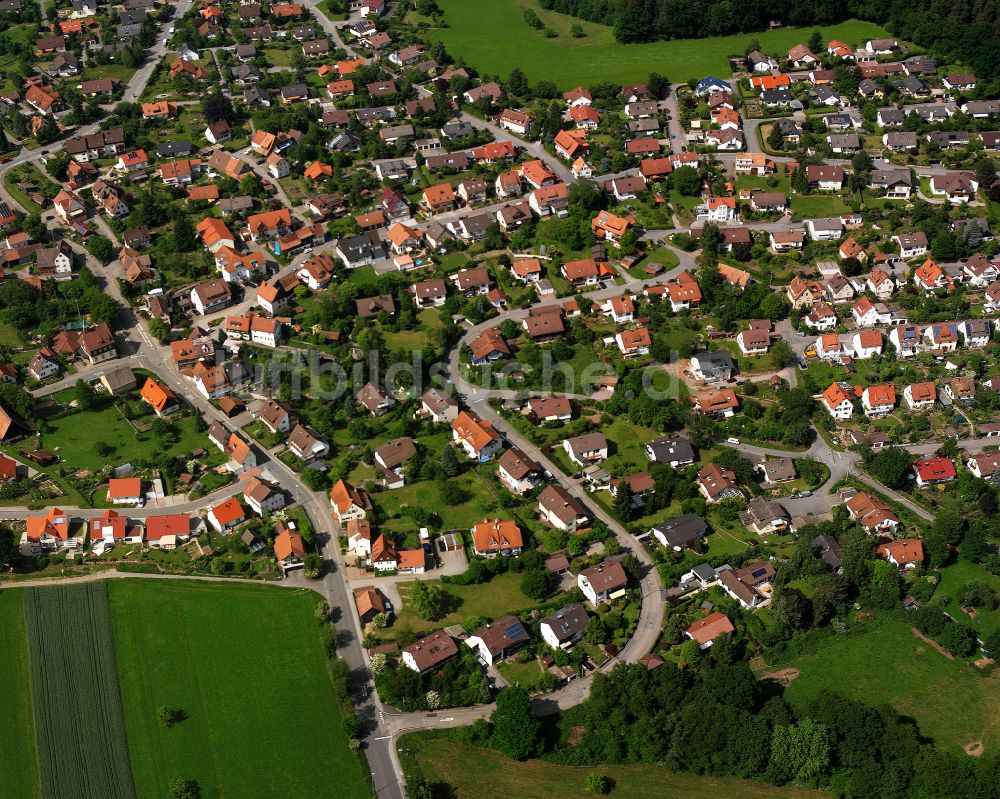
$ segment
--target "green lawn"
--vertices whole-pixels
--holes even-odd
[[[645,257],[634,267],[630,271],[632,275],[644,279],[649,277],[644,270],[651,264],[656,263],[661,265],[665,271],[669,271],[679,264],[679,257],[673,250],[662,247],[649,251]]]
[[[426,733],[408,735],[399,740],[404,766],[413,763],[430,783],[444,782],[453,789],[445,794],[456,799],[474,799],[483,795],[485,785],[491,795],[524,799],[576,799],[590,795],[585,788],[586,776],[596,770],[611,777],[614,785],[611,795],[636,799],[717,799],[721,797],[738,797],[742,799],[823,799],[830,795],[822,791],[789,787],[782,788],[737,778],[711,777],[669,772],[657,765],[610,766],[597,768],[565,766],[541,761],[514,762],[496,751],[472,747]]]
[[[539,8],[533,0],[529,3],[546,25],[561,35],[550,39],[527,25],[523,18],[524,0],[493,0],[473,3],[466,0],[438,0],[449,27],[430,31],[429,35],[443,42],[453,57],[462,58],[481,72],[505,76],[515,67],[522,68],[530,81],[551,80],[564,90],[580,84],[590,85],[603,81],[617,83],[644,80],[652,69],[664,74],[672,81],[684,81],[713,73],[723,78],[729,74],[726,56],[744,53],[748,43],[755,38],[766,52],[784,53],[793,46],[806,41],[813,29],[786,28],[774,31],[705,39],[626,45],[616,43],[610,28]],[[857,45],[866,39],[887,35],[879,26],[859,21],[851,21],[837,25],[817,28],[825,41],[834,38]],[[587,34],[578,40],[569,35],[569,27],[578,23]]]
[[[514,659],[498,664],[498,671],[510,685],[516,685],[530,691],[538,684],[543,673],[534,657],[527,662],[523,663],[518,662]]]
[[[337,797],[356,799],[370,796],[368,771],[348,748],[313,613],[317,595],[309,591],[260,586],[117,580],[109,588],[132,765],[139,799],[163,799],[172,780],[180,776],[199,780],[203,798],[324,796],[335,784]],[[168,729],[156,719],[155,710],[159,706],[184,710],[188,718]]]
[[[5,186],[8,192],[18,204],[29,214],[37,214],[41,212],[41,206],[37,203],[29,198],[25,192],[20,189],[16,180],[12,179],[12,175],[9,172],[4,179]]]
[[[602,425],[601,431],[611,444],[608,461],[605,465],[610,469],[621,463],[627,464],[631,470],[644,470],[648,468],[649,462],[644,449],[646,443],[661,434],[651,428],[643,427],[635,424],[622,417],[618,417]]]
[[[791,207],[796,219],[817,218],[829,217],[847,213],[851,211],[850,207],[846,204],[840,196],[835,194],[813,194],[811,195],[793,195],[790,200]]]
[[[453,584],[442,585],[449,598],[449,612],[439,620],[431,621],[420,618],[406,600],[413,582],[405,582],[397,584],[403,603],[394,624],[387,632],[394,637],[404,630],[418,634],[458,623],[476,617],[495,618],[503,614],[533,607],[538,603],[526,596],[520,589],[521,575],[512,571],[493,577],[489,582],[465,586]],[[426,581],[433,585],[442,586],[439,580]]]
[[[964,586],[971,581],[984,581],[996,591],[1000,591],[1000,578],[989,574],[983,566],[960,559],[941,571],[939,584],[935,597],[947,596],[950,601],[942,609],[963,624],[974,628],[982,638],[1000,627],[1000,610],[992,611],[985,608],[978,608],[975,621],[961,610],[957,597]]]
[[[348,277],[349,282],[361,287],[374,286],[376,282],[377,275],[373,267],[369,266],[365,266],[350,270]]]
[[[13,348],[18,348],[23,345],[18,332],[15,328],[5,324],[0,324],[0,346],[5,346]]]
[[[442,499],[439,482],[425,480],[410,484],[398,489],[372,494],[373,505],[381,509],[385,521],[382,526],[387,530],[412,530],[416,524],[405,514],[405,509],[420,507],[437,512],[440,517],[442,529],[467,529],[490,513],[495,516],[498,512],[499,505],[480,478],[471,470],[449,480],[459,484],[466,494],[465,501],[457,505],[446,505]],[[437,454],[441,451],[428,446],[428,451]]]
[[[48,431],[42,435],[39,444],[48,451],[58,452],[64,462],[77,469],[88,469],[97,473],[107,462],[122,464],[138,459],[152,459],[164,450],[159,441],[148,432],[138,433],[115,406],[109,405],[98,410],[78,412],[48,421]],[[177,441],[165,448],[167,455],[183,456],[206,444],[205,434],[197,431],[193,415],[169,420],[177,432]],[[94,451],[96,441],[103,441],[114,447],[114,453],[106,458],[98,456]],[[154,417],[144,417],[139,423],[147,426]]]
[[[84,70],[83,79],[90,80],[104,78],[111,78],[123,83],[127,83],[135,72],[135,69],[121,64],[107,64],[105,65],[88,67]]]
[[[336,12],[331,9],[336,6],[329,0],[323,0],[322,2],[318,3],[316,7],[331,21],[337,21],[346,19],[346,15],[341,12]]]
[[[40,796],[30,690],[30,669],[25,624],[20,591],[4,590],[0,595],[0,653],[0,685],[4,685],[4,694],[7,699],[4,717],[3,751],[4,768],[3,779],[0,785],[0,796],[22,799],[32,799]]]
[[[273,67],[291,67],[294,55],[297,48],[293,47],[284,47],[270,46],[261,49],[267,59],[269,65]]]
[[[1000,740],[1000,674],[980,675],[966,662],[947,658],[914,636],[906,620],[887,619],[869,623],[871,631],[857,636],[831,637],[818,651],[774,665],[799,668],[802,674],[787,687],[785,696],[795,707],[802,708],[823,688],[836,690],[871,705],[889,703],[900,712],[917,719],[922,733],[933,738],[940,747],[956,750],[973,740],[983,740],[987,753],[996,754]]]

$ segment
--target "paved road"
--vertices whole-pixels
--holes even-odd
[[[342,630],[340,654],[363,684],[358,706],[366,731],[365,745],[375,790],[381,799],[402,799],[401,770],[393,742],[402,731],[462,725],[490,715],[492,705],[417,714],[398,714],[381,705],[369,682],[366,654],[361,645],[361,628],[350,597],[337,542],[338,529],[330,513],[327,496],[310,491],[282,461],[272,459],[263,464],[306,512],[317,533],[317,541],[328,570],[319,586],[339,618]],[[651,650],[659,635],[664,615],[665,591],[646,551],[581,486],[568,478],[535,446],[500,418],[488,402],[495,394],[470,385],[462,378],[458,363],[459,348],[482,329],[500,324],[505,319],[520,319],[526,312],[512,309],[490,321],[469,330],[450,355],[450,370],[457,387],[468,395],[471,408],[492,422],[514,444],[544,465],[569,492],[580,500],[616,534],[625,549],[633,552],[647,570],[641,580],[642,606],[636,632],[615,660],[634,661]],[[124,309],[119,342],[124,361],[158,373],[172,390],[184,397],[210,421],[232,422],[193,389],[193,385],[173,369],[168,349],[159,347],[132,312]],[[537,142],[527,142],[491,122],[462,113],[462,119],[490,130],[497,138],[513,140],[528,153],[544,162],[568,183],[573,177],[566,166]],[[676,268],[649,280],[628,279],[624,286],[612,286],[587,295],[597,301],[672,279],[680,270],[695,268],[692,254],[676,251],[680,262]],[[534,703],[539,714],[570,707],[585,700],[591,679],[585,677]],[[134,75],[125,92],[126,101],[139,98],[166,49],[162,32],[143,66]],[[829,464],[834,474],[849,473],[853,462],[851,453],[837,453],[818,438],[809,454]],[[344,43],[338,27],[320,12],[314,0],[302,0],[335,44],[353,55],[355,50]],[[128,309],[109,270],[81,251],[107,291]],[[672,114],[667,131],[673,133],[675,150],[685,143],[674,96],[663,104]],[[108,366],[91,367],[35,393],[44,396],[72,384],[78,378],[96,376]],[[0,195],[12,201],[2,186],[2,173],[14,166],[39,158],[40,152],[23,150],[10,162],[0,167]],[[929,513],[860,473],[858,478],[929,519]],[[201,509],[211,501],[205,499],[172,507],[178,512]],[[761,230],[784,230],[794,226],[788,221],[758,225]],[[180,19],[194,0],[180,0],[175,17]],[[253,304],[251,297],[226,313],[238,313]],[[776,454],[781,451],[743,448],[749,454]],[[730,165],[736,154],[718,154],[718,159]],[[74,131],[74,135],[89,133],[98,128],[96,124]],[[917,172],[927,175],[945,169],[933,166]],[[239,491],[239,484],[221,489],[219,494]],[[292,271],[306,256],[302,256],[283,271]],[[0,511],[0,518],[6,518],[16,510]],[[153,510],[129,511],[138,517]],[[99,511],[80,510],[81,516]],[[757,139],[747,137],[753,148]],[[299,583],[299,575],[289,583]]]

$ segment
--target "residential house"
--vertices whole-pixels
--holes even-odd
[[[333,487],[330,492],[331,507],[339,523],[344,524],[354,519],[365,519],[371,508],[371,504],[367,494],[362,489],[357,489],[341,478]]]
[[[892,413],[895,408],[896,399],[894,387],[891,383],[866,387],[861,394],[862,406],[866,416],[870,418],[879,418]]]
[[[401,660],[404,666],[422,675],[436,669],[458,654],[458,648],[453,639],[446,632],[440,631],[420,639],[402,650]]]
[[[538,496],[538,511],[542,518],[552,527],[573,534],[589,521],[589,515],[583,504],[572,495],[562,486],[558,484],[547,485]]]
[[[589,616],[583,606],[578,604],[571,604],[542,619],[539,624],[539,632],[547,645],[556,650],[566,650],[583,638],[589,620]]]
[[[923,543],[918,539],[899,539],[878,545],[876,549],[877,554],[898,568],[906,570],[912,569],[922,565],[924,558]]]
[[[468,411],[461,411],[451,425],[454,440],[459,442],[468,457],[478,461],[486,461],[492,458],[502,447],[502,439],[489,421],[483,419]]]
[[[932,485],[955,481],[957,474],[954,463],[950,458],[940,456],[917,461],[911,466],[915,477],[917,486],[922,488]]]
[[[676,552],[681,552],[706,538],[708,533],[708,526],[704,520],[695,514],[687,513],[677,517],[673,518],[653,527],[650,531],[653,536],[663,547]]]
[[[621,562],[605,560],[597,565],[581,570],[577,577],[577,585],[587,599],[594,607],[625,596],[628,579]]]
[[[681,438],[661,437],[648,442],[645,446],[646,454],[649,461],[655,463],[665,463],[675,468],[692,464],[696,458],[692,445],[685,439]]]
[[[514,521],[497,519],[491,520],[484,519],[473,527],[471,532],[472,536],[474,553],[479,557],[492,558],[499,556],[515,556],[520,554],[524,546],[524,540],[521,530]]]
[[[937,396],[936,386],[933,381],[916,382],[909,384],[904,388],[903,397],[905,402],[910,410],[923,410],[930,407],[935,403]]]
[[[606,460],[608,456],[608,443],[604,435],[598,432],[593,432],[563,440],[562,444],[563,448],[570,460],[581,466],[585,466]]]
[[[532,490],[539,484],[543,472],[542,467],[519,450],[513,447],[504,451],[497,462],[497,475],[502,483],[513,493],[522,495]]]
[[[725,389],[712,389],[699,392],[693,399],[693,404],[696,410],[707,415],[724,418],[732,417],[739,407],[739,402],[733,389]]]
[[[717,503],[727,499],[741,497],[742,493],[735,481],[735,474],[727,468],[714,463],[710,463],[699,471],[696,481],[700,492],[709,503]]]
[[[832,417],[836,420],[842,421],[850,419],[854,411],[854,406],[850,395],[844,387],[838,383],[833,383],[823,392],[822,400],[825,407]]]
[[[246,521],[246,514],[240,503],[236,497],[231,497],[209,509],[207,518],[211,525],[219,532],[225,534]]]

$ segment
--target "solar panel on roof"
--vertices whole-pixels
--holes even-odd
[[[752,572],[752,577],[758,577],[763,576],[766,572],[766,568],[758,568]]]
[[[510,639],[516,639],[524,634],[524,630],[522,625],[518,620],[508,625],[505,632],[506,637]]]

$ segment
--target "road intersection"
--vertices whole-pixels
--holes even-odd
[[[399,735],[408,731],[466,725],[490,715],[493,705],[450,709],[433,713],[399,713],[381,703],[371,684],[361,626],[354,609],[338,543],[339,528],[332,517],[327,496],[308,489],[290,467],[272,457],[263,465],[306,512],[314,528],[326,569],[321,582],[310,586],[324,594],[342,628],[339,652],[356,677],[358,709],[366,730],[365,745],[375,793],[383,799],[403,799],[402,771],[395,745]],[[467,405],[494,425],[507,441],[544,466],[569,493],[578,499],[617,536],[624,550],[634,554],[644,570],[640,581],[641,609],[635,632],[624,648],[601,668],[611,668],[617,662],[635,662],[654,648],[664,623],[666,592],[648,551],[577,483],[561,471],[540,449],[507,423],[494,408],[490,400],[510,397],[511,392],[477,387],[463,377],[459,358],[462,347],[482,331],[508,320],[519,321],[528,313],[522,309],[505,309],[489,321],[469,327],[447,357],[447,373],[455,388],[467,396]],[[118,337],[121,363],[152,371],[209,421],[230,421],[174,368],[169,350],[156,342],[122,296],[114,275],[81,247],[73,245],[97,278],[122,307]],[[806,455],[826,463],[831,469],[830,486],[848,473],[929,519],[929,513],[853,468],[858,456],[833,449],[818,435],[809,449],[800,453],[738,445],[744,455]],[[679,265],[653,278],[639,279],[623,274],[623,282],[587,294],[595,302],[670,282],[680,271],[695,269],[693,255],[666,245],[677,255]],[[568,708],[585,701],[593,675],[577,679],[534,702],[536,713],[545,714]],[[490,130],[499,138],[513,139],[524,151],[540,159],[567,182],[573,181],[569,170],[540,143],[523,141],[487,121],[462,113],[467,121]],[[167,37],[160,33],[143,66],[134,73],[123,98],[133,102],[141,95],[166,50]],[[35,392],[39,398],[69,387],[78,379],[93,380],[109,367],[102,365],[84,370]],[[9,162],[0,166],[0,195],[16,204],[3,185],[4,173],[20,164],[38,161],[45,151],[24,149]],[[321,26],[347,53],[356,54],[341,39],[339,27],[328,19],[313,0],[302,0]],[[817,501],[789,500],[790,510],[813,515],[830,510],[831,495],[825,494]],[[214,499],[238,493],[239,482],[210,496],[171,507],[177,512],[202,509]],[[669,129],[679,148],[684,140],[675,95],[666,103],[670,109]],[[791,221],[750,225],[763,230],[790,229]],[[27,509],[0,510],[0,519],[22,518]],[[194,0],[182,0],[176,6],[176,18],[184,16]],[[254,304],[249,297],[226,313],[242,313]],[[99,127],[95,124],[74,131],[75,136],[93,132]],[[294,271],[307,256],[301,256],[281,271]],[[647,231],[646,238],[662,238],[668,231]],[[921,453],[934,444],[920,444],[910,448]],[[736,155],[720,154],[715,157],[726,163]],[[151,511],[129,511],[138,518]],[[99,511],[79,511],[81,516]]]

